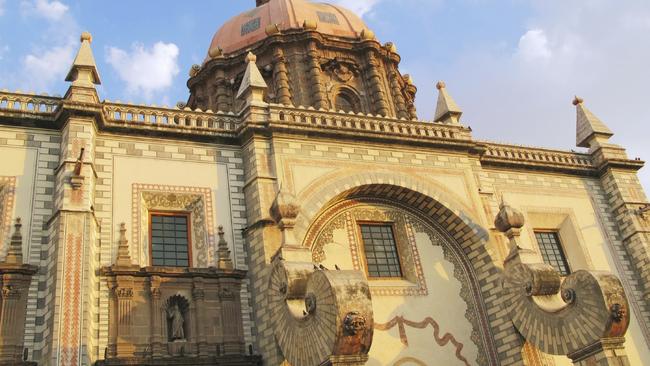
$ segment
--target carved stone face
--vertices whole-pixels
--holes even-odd
[[[625,307],[618,303],[616,303],[611,306],[610,310],[611,312],[611,316],[614,321],[619,322],[625,317],[626,313]]]
[[[363,333],[366,329],[366,319],[358,312],[354,311],[347,314],[344,319],[344,328],[346,335],[357,335]]]
[[[306,311],[308,314],[312,314],[316,309],[317,304],[316,297],[313,293],[310,293],[306,295],[305,299],[305,303]]]

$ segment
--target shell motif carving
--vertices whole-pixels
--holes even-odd
[[[503,283],[504,295],[504,308],[508,311],[514,325],[527,340],[546,353],[557,355],[569,355],[607,338],[624,337],[629,324],[629,305],[620,280],[609,272],[579,270],[571,274],[561,283],[559,275],[553,268],[545,264],[524,264],[520,263],[507,267]],[[565,305],[556,311],[547,311],[535,303],[535,296],[558,296],[560,293]],[[580,332],[580,336],[557,336],[576,334]]]
[[[367,281],[360,271],[319,270],[311,263],[299,263],[276,260],[271,273],[269,287],[269,296],[274,325],[276,341],[287,361],[294,366],[307,366],[324,364],[333,357],[344,356],[366,359],[372,343],[373,333],[373,317],[371,297]]]

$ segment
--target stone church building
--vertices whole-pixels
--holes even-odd
[[[207,47],[205,62],[190,69],[188,101],[172,108],[112,102],[97,94],[100,75],[94,60],[89,32],[82,34],[79,50],[66,78],[70,86],[63,97],[1,91],[0,102],[0,365],[267,365],[272,366],[367,365],[371,366],[472,365],[650,365],[650,206],[636,175],[644,162],[628,158],[624,148],[609,141],[614,133],[576,97],[576,143],[581,153],[482,141],[462,122],[462,111],[440,81],[434,121],[420,121],[414,104],[417,89],[410,77],[400,72],[400,57],[393,43],[381,43],[358,16],[339,6],[302,0],[257,0],[256,7],[224,23]]]

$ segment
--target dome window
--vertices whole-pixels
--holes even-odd
[[[356,113],[360,113],[360,105],[359,98],[351,91],[344,89],[337,94],[335,101],[335,107],[336,111],[352,112]]]

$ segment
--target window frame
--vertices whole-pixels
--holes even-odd
[[[557,269],[550,264],[545,261],[542,253],[542,249],[538,239],[537,238],[537,233],[552,234],[556,235],[558,246],[561,252],[561,255],[567,268],[568,272],[567,274],[562,274],[559,270],[558,272],[562,278],[566,277],[573,273],[573,269],[566,252],[561,235],[559,230],[555,229],[533,229],[533,235],[537,248],[544,263],[552,267],[557,271]]]
[[[192,268],[193,262],[192,241],[191,212],[187,211],[174,211],[156,210],[152,210],[148,212],[148,226],[149,256],[149,262],[151,266],[158,267],[185,268]],[[153,229],[152,222],[152,216],[165,216],[169,217],[171,216],[178,217],[182,216],[186,217],[187,224],[188,267],[180,266],[154,265],[153,258],[153,239],[152,233]]]
[[[389,280],[387,281],[404,280],[408,280],[405,276],[400,250],[400,245],[398,244],[398,240],[395,234],[396,232],[396,223],[391,221],[382,222],[380,221],[355,221],[357,233],[360,242],[361,258],[366,276],[369,280],[376,281]],[[361,228],[363,226],[386,226],[390,227],[396,254],[397,254],[397,260],[401,275],[398,277],[394,276],[388,277],[378,276],[380,277],[370,276],[367,260],[365,241],[364,241]]]

